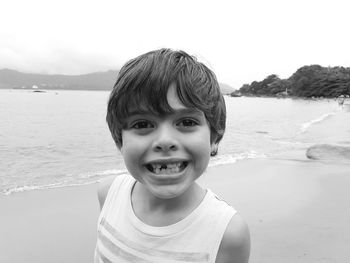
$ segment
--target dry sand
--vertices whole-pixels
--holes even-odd
[[[348,191],[350,183],[350,165],[312,161],[302,161],[259,159],[250,159],[231,165],[226,165],[209,168],[207,173],[199,180],[203,185],[207,186],[237,209],[247,221],[250,228],[252,245],[250,262],[256,263],[337,262],[348,262],[350,255],[349,249],[350,239],[350,192]],[[9,263],[32,262],[39,263],[50,262],[69,263],[92,262],[96,235],[96,225],[99,209],[96,193],[97,185],[93,185],[34,191],[14,194],[7,196],[0,196],[0,262]]]

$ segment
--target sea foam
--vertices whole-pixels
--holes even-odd
[[[321,116],[317,118],[302,124],[297,134],[301,134],[306,132],[311,126],[317,123],[319,123],[325,120],[331,116],[336,114],[337,112],[338,111],[335,111],[328,113]]]
[[[213,167],[215,166],[227,164],[231,164],[241,160],[247,159],[262,158],[266,158],[266,155],[261,153],[259,153],[253,150],[249,151],[248,151],[240,153],[229,154],[219,155],[212,158],[209,163],[209,167]]]

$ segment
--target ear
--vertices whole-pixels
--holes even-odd
[[[215,142],[211,144],[211,149],[210,156],[215,156],[217,154],[218,150],[218,143],[215,143]]]

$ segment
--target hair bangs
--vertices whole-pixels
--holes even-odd
[[[148,89],[147,86],[144,86],[139,88],[135,87],[135,90],[127,94],[126,99],[120,101],[120,107],[122,110],[120,115],[121,119],[125,119],[134,114],[143,113],[148,113],[161,116],[172,112],[172,109],[168,103],[167,98],[167,92],[164,92],[164,89],[157,89],[152,88]]]
[[[205,113],[206,117],[209,117],[210,113],[214,103],[211,92],[211,87],[212,83],[210,83],[209,79],[202,76],[195,76],[197,75],[198,68],[194,69],[190,69],[186,68],[187,69],[180,72],[175,83],[176,84],[177,94],[181,102],[187,107],[193,108],[197,108]]]

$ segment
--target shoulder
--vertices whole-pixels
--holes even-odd
[[[111,176],[106,178],[100,181],[98,187],[98,198],[100,205],[101,210],[103,206],[107,195],[110,187],[113,182],[115,178],[115,176]]]
[[[232,218],[227,227],[221,242],[217,256],[216,263],[247,263],[249,259],[250,249],[250,236],[248,226],[244,220],[239,214],[235,214]]]

